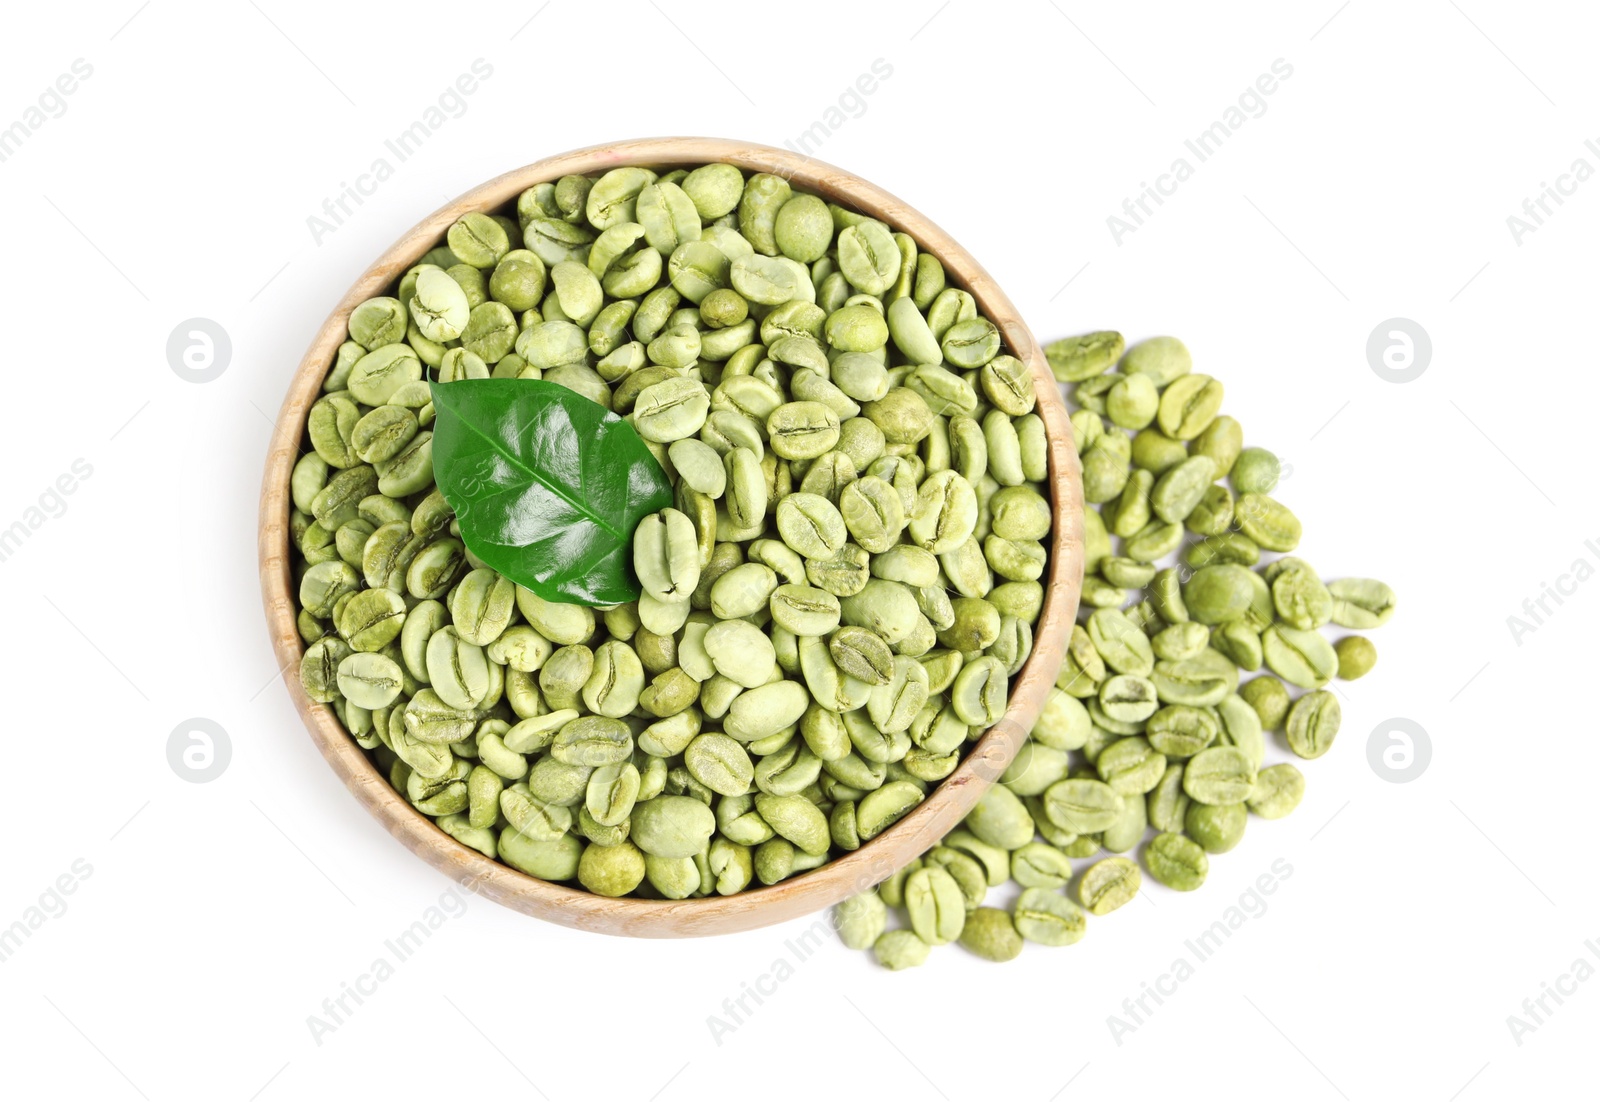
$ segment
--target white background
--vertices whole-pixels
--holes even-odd
[[[735,1093],[1067,1100],[1103,1094],[1473,1099],[1564,1095],[1600,1013],[1600,983],[1584,983],[1517,1045],[1506,1022],[1600,938],[1593,837],[1595,615],[1600,584],[1584,583],[1518,644],[1506,620],[1581,558],[1600,566],[1600,513],[1590,489],[1597,399],[1593,314],[1600,183],[1587,182],[1520,244],[1505,220],[1600,138],[1593,13],[1574,5],[1459,0],[1290,4],[896,3],[321,4],[117,2],[10,11],[0,125],[16,120],[80,57],[94,72],[0,168],[8,241],[4,286],[8,368],[0,528],[20,518],[77,458],[93,467],[66,505],[0,566],[11,617],[4,638],[9,831],[0,886],[0,928],[20,918],[80,858],[93,872],[0,968],[0,1055],[9,1091],[107,1099],[332,1097],[336,1090],[646,1100]],[[894,72],[816,152],[902,196],[955,235],[994,273],[1042,340],[1096,328],[1180,335],[1228,389],[1226,409],[1294,468],[1279,493],[1306,522],[1301,553],[1327,573],[1382,576],[1401,594],[1375,673],[1343,689],[1345,728],[1291,819],[1259,822],[1192,896],[1154,887],[1071,949],[1032,948],[1007,967],[943,949],[922,969],[893,975],[833,943],[822,947],[720,1046],[706,1019],[765,973],[807,922],[703,942],[620,941],[544,925],[476,898],[319,1045],[306,1024],[450,886],[384,834],[325,767],[292,710],[264,632],[255,571],[256,494],[272,419],[303,348],[354,277],[406,227],[478,181],[540,157],[607,139],[677,133],[793,141],[880,57]],[[1105,221],[1281,57],[1294,74],[1140,229],[1116,242]],[[494,67],[475,95],[334,232],[315,242],[306,222],[479,57]],[[1259,913],[1119,1045],[1106,1024],[1280,857],[1294,870]],[[186,783],[167,764],[168,733],[192,716],[213,719],[231,736],[232,764],[211,784]],[[1431,735],[1432,764],[1414,783],[1389,784],[1367,764],[1368,735],[1391,717],[1411,718]],[[205,386],[182,380],[166,362],[168,333],[198,315],[231,334],[231,365]],[[1420,379],[1396,385],[1368,366],[1368,334],[1395,315],[1426,327],[1434,356]]]

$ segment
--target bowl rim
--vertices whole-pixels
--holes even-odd
[[[858,176],[796,152],[738,140],[697,137],[659,137],[598,144],[536,161],[481,183],[419,221],[365,270],[322,323],[290,380],[272,435],[263,473],[258,550],[263,603],[269,635],[289,695],[322,756],[367,810],[405,847],[465,887],[519,912],[577,929],[639,937],[703,936],[753,929],[805,916],[876,884],[929,848],[959,823],[1012,760],[1049,696],[1076,614],[1083,573],[1083,506],[1079,463],[1067,410],[1041,350],[1008,297],[968,252],[939,227],[900,199]],[[858,849],[778,884],[720,896],[671,901],[607,897],[528,875],[457,842],[409,804],[347,733],[330,707],[309,700],[297,673],[305,647],[298,631],[289,534],[289,477],[301,451],[305,420],[357,303],[382,292],[440,241],[453,221],[469,211],[496,212],[530,186],[571,174],[590,175],[621,166],[684,167],[715,162],[781,176],[806,190],[884,221],[940,260],[950,284],[972,293],[981,313],[997,325],[1010,352],[1030,367],[1046,436],[1053,521],[1044,599],[1029,660],[1013,680],[1005,714],[910,814]]]

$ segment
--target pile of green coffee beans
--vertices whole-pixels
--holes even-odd
[[[515,216],[470,213],[387,295],[359,304],[306,426],[309,448],[292,475],[305,691],[331,708],[409,802],[457,840],[538,878],[576,882],[599,895],[682,899],[776,883],[862,845],[915,807],[1006,708],[1010,681],[1031,654],[1051,526],[1045,434],[1029,372],[937,261],[892,227],[795,190],[784,178],[716,164],[660,174],[638,166],[538,185],[519,196]],[[494,377],[556,382],[631,420],[675,485],[675,506],[645,519],[632,539],[641,599],[606,610],[549,602],[476,561],[433,477],[429,383]]]
[[[1350,578],[1325,582],[1306,561],[1290,555],[1301,539],[1301,522],[1273,496],[1281,466],[1271,451],[1245,446],[1239,422],[1220,413],[1223,388],[1213,377],[1192,372],[1190,351],[1178,340],[1160,336],[1125,350],[1121,334],[1101,332],[1055,342],[1045,352],[1059,381],[1073,385],[1073,425],[1083,469],[1086,565],[1079,624],[1074,626],[1056,688],[1016,760],[957,831],[883,884],[840,905],[835,917],[842,940],[895,969],[921,964],[933,947],[957,940],[981,958],[1013,960],[1028,941],[1057,947],[1081,940],[1089,915],[1107,915],[1140,892],[1142,869],[1126,855],[1140,849],[1145,872],[1166,887],[1187,892],[1204,884],[1211,857],[1238,846],[1250,817],[1280,819],[1300,804],[1305,780],[1295,764],[1266,764],[1267,732],[1281,731],[1292,755],[1309,760],[1328,752],[1340,727],[1340,701],[1325,685],[1366,675],[1377,657],[1370,640],[1353,634],[1330,643],[1322,628],[1371,629],[1390,619],[1396,595],[1381,581]],[[1022,889],[1010,910],[982,906],[988,891],[1012,880]],[[890,907],[905,909],[905,925],[887,930]]]

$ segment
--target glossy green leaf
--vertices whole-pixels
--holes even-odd
[[[642,517],[673,504],[671,488],[666,475],[632,425],[570,389],[537,379],[473,379],[430,385],[435,411],[433,458],[436,483],[458,518],[461,537],[470,551],[489,566],[548,600],[610,606],[638,598],[640,590],[632,570],[631,536]]]

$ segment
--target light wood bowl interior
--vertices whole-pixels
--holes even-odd
[[[958,824],[1014,757],[1051,690],[1077,606],[1083,567],[1083,524],[1079,466],[1065,405],[1040,349],[1009,299],[970,254],[928,219],[898,198],[847,172],[789,151],[730,140],[682,137],[634,140],[576,150],[516,169],[470,190],[408,231],[360,276],[321,326],[289,383],[267,454],[261,497],[259,567],[267,625],[288,692],[318,749],[349,789],[395,838],[433,867],[495,901],[531,916],[590,931],[641,937],[701,936],[752,929],[815,912],[875,884],[926,850]],[[1030,366],[1049,443],[1049,488],[1054,517],[1044,602],[1031,657],[1013,683],[1007,712],[970,750],[955,772],[899,823],[853,853],[785,881],[729,896],[673,901],[605,898],[564,884],[541,881],[483,856],[443,833],[394,789],[342,727],[331,708],[312,702],[301,688],[298,671],[304,645],[297,631],[289,532],[291,468],[305,449],[305,423],[356,304],[388,290],[428,250],[441,243],[448,227],[467,211],[500,212],[528,187],[569,174],[596,174],[625,164],[670,168],[725,161],[748,171],[786,176],[794,186],[870,215],[907,234],[943,264],[951,284],[967,289],[1002,333],[1008,351]]]

